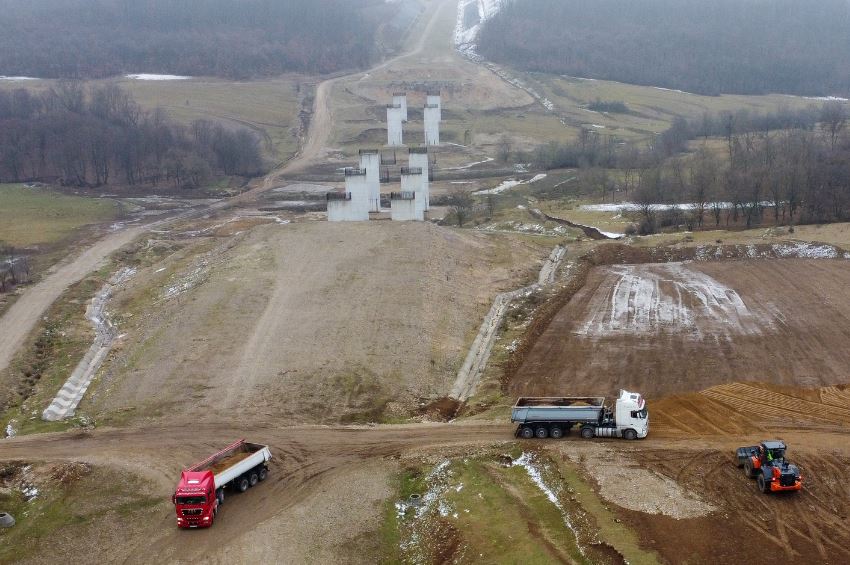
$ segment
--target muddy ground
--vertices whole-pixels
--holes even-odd
[[[846,299],[850,281],[850,264],[845,260],[784,259],[604,266],[593,269],[586,284],[558,314],[535,344],[508,388],[511,396],[613,393],[620,388],[634,389],[651,398],[705,389],[723,383],[752,381],[813,388],[850,382],[850,351],[846,346],[850,333],[850,303]]]

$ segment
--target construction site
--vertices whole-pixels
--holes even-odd
[[[566,122],[534,88],[476,59],[469,10],[488,18],[497,1],[425,0],[403,52],[366,71],[329,77],[317,83],[310,122],[297,155],[231,197],[184,205],[142,202],[133,214],[105,223],[0,311],[0,563],[262,563],[850,563],[850,491],[845,476],[850,460],[850,224],[723,230],[640,237],[612,231],[621,214],[571,215],[543,205],[546,193],[571,182],[572,170],[542,172],[497,158],[502,130],[520,147],[549,128],[565,136]],[[794,492],[770,492],[755,476],[769,461],[751,449],[783,442],[771,469],[796,471]],[[576,409],[567,416],[518,417],[518,408]],[[624,420],[645,426],[633,435]]]

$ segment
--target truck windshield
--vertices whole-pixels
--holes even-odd
[[[188,505],[201,505],[205,504],[206,500],[205,496],[186,496],[182,497],[177,497],[177,504]]]
[[[648,410],[649,409],[645,408],[639,411],[633,411],[631,412],[631,416],[632,418],[641,419],[646,419],[646,418],[648,414]]]

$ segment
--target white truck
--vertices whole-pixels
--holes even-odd
[[[224,449],[183,471],[172,499],[177,515],[177,523],[180,528],[211,527],[223,502],[225,489],[232,488],[240,492],[244,492],[266,478],[268,474],[268,462],[272,457],[268,446],[239,440]]]
[[[557,439],[569,433],[573,426],[579,425],[581,438],[606,437],[620,437],[631,440],[646,437],[648,433],[649,415],[645,400],[640,394],[622,390],[613,407],[607,405],[604,397],[520,397],[512,410],[511,422],[518,424],[516,435],[525,439],[538,438],[543,439],[549,437]]]

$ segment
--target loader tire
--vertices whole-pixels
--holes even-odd
[[[765,479],[763,474],[758,474],[757,481],[758,487],[761,492],[766,494],[770,492],[770,488],[768,483]]]
[[[745,474],[748,478],[752,479],[756,477],[755,469],[753,467],[752,461],[749,459],[744,462],[744,470]]]

